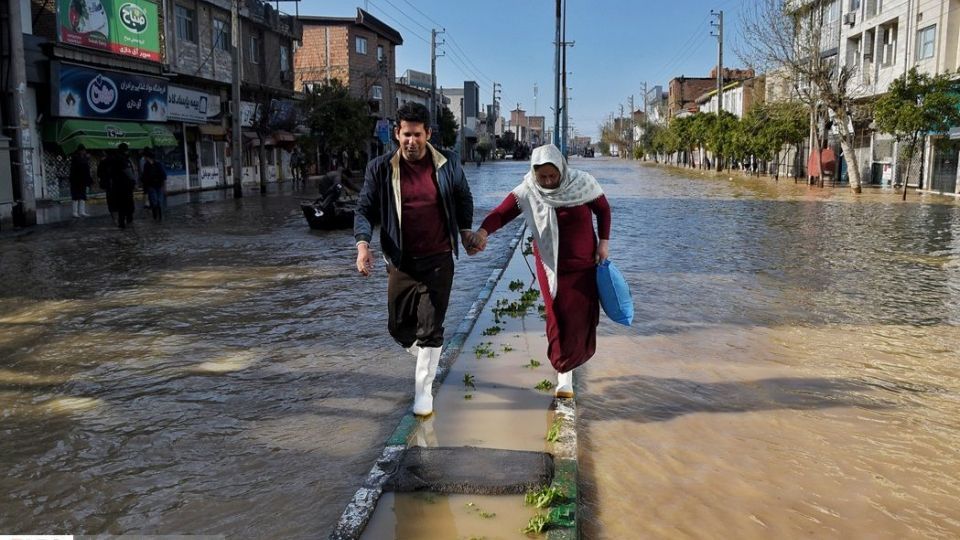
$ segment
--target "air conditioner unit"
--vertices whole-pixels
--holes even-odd
[[[856,21],[856,12],[849,12],[844,15],[844,23],[851,26],[855,25]]]

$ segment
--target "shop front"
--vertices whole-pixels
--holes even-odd
[[[958,185],[957,181],[958,173],[958,163],[960,163],[960,132],[955,139],[952,133],[949,137],[940,137],[931,139],[932,150],[929,181],[930,191],[943,194],[958,194]]]
[[[171,85],[168,88],[168,112],[167,117],[177,138],[177,146],[164,153],[163,161],[168,170],[168,189],[175,191],[210,189],[225,186],[226,182],[223,172],[225,160],[225,130],[221,123],[220,99],[218,95],[210,94],[204,91]]]

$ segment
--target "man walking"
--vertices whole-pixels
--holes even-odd
[[[148,148],[143,151],[143,163],[141,171],[141,181],[149,203],[152,212],[152,216],[155,221],[162,221],[162,212],[166,202],[166,193],[165,184],[167,177],[165,169],[161,163],[156,160],[154,151]]]
[[[380,223],[380,243],[387,262],[388,280],[388,330],[398,344],[416,354],[414,414],[424,416],[433,412],[432,388],[443,343],[443,324],[451,290],[454,269],[453,256],[458,255],[458,244],[461,238],[466,249],[472,247],[473,199],[459,159],[453,154],[430,146],[429,110],[421,104],[407,103],[397,111],[395,134],[400,146],[396,153],[375,158],[368,164],[355,215],[355,234],[358,252],[356,266],[361,275],[368,276],[373,269],[373,257],[369,246],[373,223]]]

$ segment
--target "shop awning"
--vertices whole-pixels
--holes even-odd
[[[154,147],[175,147],[179,144],[174,134],[165,126],[157,124],[141,124],[148,133]]]
[[[259,137],[257,133],[248,131],[244,131],[242,134],[244,144],[249,145],[259,145],[260,141]]]
[[[221,125],[207,124],[203,124],[198,126],[200,134],[205,136],[209,136],[217,140],[222,140],[226,135],[226,129]]]
[[[278,131],[273,132],[272,136],[273,140],[279,143],[290,142],[295,142],[296,138],[294,134],[286,131]]]
[[[140,124],[129,122],[121,122],[69,119],[48,123],[44,130],[44,140],[58,145],[65,154],[69,155],[76,151],[81,144],[90,150],[100,150],[115,149],[120,143],[126,143],[130,149],[140,149],[149,147],[153,145],[150,135]]]

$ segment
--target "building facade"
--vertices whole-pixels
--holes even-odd
[[[376,126],[367,145],[369,157],[394,149],[392,132],[395,126],[397,99],[395,55],[396,47],[403,44],[401,33],[358,7],[356,18],[300,16],[303,27],[303,44],[294,55],[294,78],[298,89],[308,88],[318,84],[328,84],[335,78],[349,88],[351,96],[366,101],[370,107],[370,114]]]
[[[33,149],[34,191],[41,207],[69,197],[68,170],[70,156],[81,143],[92,153],[94,167],[105,152],[125,142],[133,152],[152,147],[168,171],[168,192],[229,186],[233,174],[228,165],[230,106],[229,97],[232,79],[231,0],[173,0],[159,3],[149,0],[93,0],[81,12],[71,0],[29,0],[29,27],[23,27],[29,101],[27,118],[44,120]],[[278,113],[294,95],[289,52],[300,38],[296,19],[278,12],[269,4],[256,0],[244,0],[239,18],[244,100],[266,112],[249,123],[265,136],[256,137],[257,145],[270,147],[266,155],[275,162],[269,177],[275,180],[283,176],[279,167],[282,141],[292,142],[292,137],[276,125],[283,115]],[[259,162],[266,149],[244,148],[244,161],[251,162],[251,181],[260,182]],[[281,54],[266,58],[266,47]],[[238,115],[247,107],[238,107]]]

